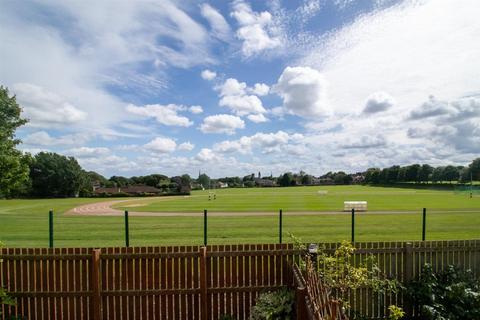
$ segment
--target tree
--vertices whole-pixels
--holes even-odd
[[[476,158],[478,159],[473,160],[471,164],[469,165],[469,169],[471,176],[474,179],[472,180],[479,181],[480,179],[480,158]]]
[[[301,180],[302,185],[312,185],[313,181],[313,176],[308,174],[306,174],[302,176],[302,182]]]
[[[421,182],[426,182],[428,183],[430,175],[433,171],[433,167],[427,164],[425,164],[421,166],[418,172],[418,176],[417,180]]]
[[[377,184],[379,183],[380,169],[376,168],[369,168],[366,173],[365,176],[365,182],[371,184]]]
[[[21,118],[21,108],[16,101],[16,96],[10,97],[7,88],[0,86],[0,196],[10,197],[16,193],[28,182],[28,174],[29,170],[28,165],[30,157],[25,157],[16,147],[21,141],[15,137],[15,132],[17,128],[27,123],[27,120]]]
[[[460,173],[457,167],[450,165],[449,165],[445,167],[443,171],[442,180],[451,182],[452,184],[452,181],[456,181],[459,179],[460,175]]]
[[[418,173],[420,169],[420,165],[418,164],[414,164],[406,167],[405,180],[408,182],[418,182]]]
[[[445,167],[439,166],[434,169],[432,173],[432,181],[433,183],[442,182],[444,178],[444,175]]]
[[[34,196],[53,197],[67,197],[78,196],[80,191],[89,180],[87,174],[73,157],[67,157],[54,153],[40,152],[34,157],[33,162],[30,167],[30,177],[32,181],[32,192]]]
[[[210,188],[210,177],[208,175],[204,174],[200,174],[197,180],[197,182],[203,186],[203,188]]]
[[[108,180],[114,183],[116,187],[124,187],[129,185],[132,184],[132,180],[128,178],[121,176],[113,176]]]
[[[284,173],[279,179],[279,185],[283,187],[291,186],[294,182],[293,176],[292,173],[288,172],[289,173]]]

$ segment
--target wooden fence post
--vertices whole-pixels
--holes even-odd
[[[297,320],[301,320],[308,319],[307,309],[306,302],[306,288],[303,286],[298,286],[295,291],[296,299],[296,318]]]
[[[404,268],[403,282],[405,285],[413,279],[413,250],[412,243],[408,242],[406,244],[405,242],[403,262],[404,263],[403,270]],[[413,318],[413,307],[410,301],[405,301],[405,295],[404,297],[404,305],[407,319]]]
[[[207,301],[208,297],[207,290],[207,250],[206,246],[200,248],[200,292],[201,314],[201,320],[208,320],[209,318],[208,305]]]
[[[102,320],[101,303],[101,297],[100,292],[101,288],[100,267],[100,258],[101,250],[99,249],[92,250],[91,263],[91,289],[92,293],[91,300],[91,313],[92,319],[97,320]]]

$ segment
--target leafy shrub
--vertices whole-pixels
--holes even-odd
[[[0,287],[0,305],[15,305],[15,299],[2,287]],[[4,247],[4,245],[1,241],[0,244],[0,248]],[[0,257],[0,265],[3,261]],[[0,311],[0,316],[1,314],[1,309]]]
[[[286,289],[282,289],[277,291],[268,292],[260,294],[256,301],[256,305],[252,309],[250,316],[250,320],[288,320],[293,318],[292,314],[294,301],[294,295],[293,291]]]
[[[411,282],[407,289],[408,295],[414,304],[420,311],[422,319],[435,320],[467,320],[480,319],[480,279],[475,279],[471,271],[462,272],[453,266],[449,266],[445,271],[437,273],[433,272],[431,265],[426,264],[423,268],[419,279]]]
[[[389,312],[388,320],[398,320],[404,317],[405,315],[405,313],[402,308],[398,307],[394,305],[390,305],[388,308]]]

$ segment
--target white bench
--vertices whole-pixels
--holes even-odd
[[[344,211],[349,211],[349,212],[353,209],[355,209],[355,211],[367,211],[367,201],[344,201]]]

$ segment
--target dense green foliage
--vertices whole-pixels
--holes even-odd
[[[465,183],[470,182],[471,179],[476,180],[480,180],[480,158],[473,160],[469,167],[447,165],[445,166],[433,167],[427,164],[415,164],[401,167],[397,165],[382,169],[376,168],[369,168],[364,174],[364,183],[371,184],[384,184],[407,183],[441,183],[446,182],[450,183],[455,182],[460,182]]]
[[[420,278],[412,282],[408,288],[408,294],[421,313],[421,318],[427,320],[476,320],[480,319],[480,280],[474,278],[473,274],[469,271],[465,272],[459,270],[453,266],[449,266],[444,272],[434,273],[430,265],[426,264],[423,268]]]
[[[286,289],[281,289],[281,290],[263,293],[259,295],[255,302],[255,306],[253,306],[251,311],[250,318],[252,320],[286,320],[293,319],[294,292],[290,290]]]
[[[15,132],[17,128],[25,124],[27,120],[21,118],[21,109],[16,100],[15,96],[10,97],[7,87],[0,86],[0,197],[11,197],[17,194],[28,180],[28,164],[29,158],[24,156],[21,151],[17,150],[16,147],[20,142],[15,136]]]
[[[78,196],[82,187],[88,184],[89,180],[87,175],[78,163],[73,157],[67,157],[54,153],[39,152],[35,157],[30,167],[30,176],[32,183],[32,195],[43,197],[71,197]]]

